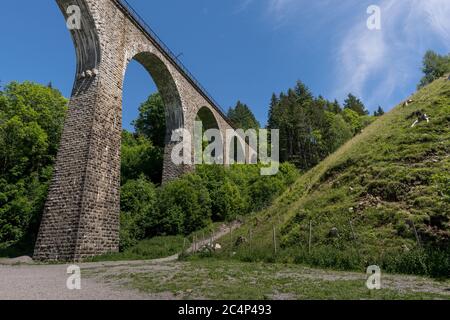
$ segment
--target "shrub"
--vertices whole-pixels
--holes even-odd
[[[163,186],[160,192],[158,201],[159,207],[160,226],[154,226],[154,230],[159,234],[188,234],[194,231],[205,227],[211,223],[211,199],[208,191],[200,176],[195,174],[189,174],[179,179],[171,182]]]
[[[143,177],[141,177],[137,180],[129,180],[126,184],[122,186],[121,190],[120,241],[121,250],[125,249],[136,244],[140,240],[144,239],[146,235],[146,231],[153,225],[158,223],[156,201],[156,193],[155,186]]]

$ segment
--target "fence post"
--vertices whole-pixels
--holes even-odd
[[[312,220],[310,220],[309,227],[309,235],[308,250],[309,254],[311,253],[312,239]]]
[[[354,231],[354,228],[351,220],[349,220],[349,223],[351,228],[353,239],[356,241],[357,240],[356,235]]]
[[[274,225],[273,228],[273,239],[274,251],[275,255],[277,254],[277,250],[276,235],[276,229]]]
[[[229,228],[230,230],[230,246],[232,250],[233,247],[233,231],[231,223]]]
[[[415,234],[417,243],[420,249],[421,247],[422,249],[422,246],[419,235],[418,234],[414,221],[411,220]]]

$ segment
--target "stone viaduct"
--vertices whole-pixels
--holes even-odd
[[[124,78],[128,63],[133,59],[139,62],[150,74],[156,84],[165,104],[167,129],[163,179],[167,181],[189,171],[191,167],[183,165],[177,166],[172,163],[170,155],[174,145],[170,138],[173,130],[183,128],[192,132],[195,120],[200,118],[206,128],[217,128],[222,132],[233,127],[216,103],[171,52],[124,0],[56,0],[66,20],[70,19],[75,5],[80,11],[81,24],[71,32],[76,51],[77,61],[76,77],[53,177],[34,253],[35,260],[50,261],[77,261],[100,254],[118,251],[119,245],[120,181],[120,157],[122,122],[122,94]]]

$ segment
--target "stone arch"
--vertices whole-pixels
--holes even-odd
[[[155,83],[164,103],[166,118],[166,145],[170,143],[171,133],[175,130],[184,127],[184,117],[182,104],[179,91],[172,75],[167,67],[159,57],[148,51],[144,51],[135,55],[132,59],[141,64],[148,72]]]
[[[206,130],[211,129],[220,129],[219,124],[219,122],[212,111],[207,107],[203,105],[197,112],[195,117],[196,121],[201,121],[204,129]]]
[[[210,140],[209,143],[214,142],[219,142],[222,146],[219,153],[216,154],[217,150],[211,153],[211,157],[218,157],[215,161],[219,162],[223,161],[224,150],[223,145],[224,138],[222,132],[219,122],[215,115],[211,110],[211,109],[205,106],[201,106],[196,113],[195,120],[197,122],[201,122],[202,126],[201,127],[201,140],[203,143],[203,135],[207,130],[211,129],[215,129],[219,130],[221,134],[220,141],[213,140],[215,141]],[[200,147],[199,142],[194,140],[194,148]],[[202,147],[202,153],[204,150],[204,143]],[[194,139],[196,138],[194,134]]]

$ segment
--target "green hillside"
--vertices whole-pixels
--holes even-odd
[[[229,256],[231,249],[234,257],[247,261],[260,260],[295,262],[344,269],[360,269],[371,264],[378,264],[391,271],[450,276],[450,256],[448,252],[450,240],[450,82],[442,77],[410,97],[414,102],[406,106],[401,104],[380,118],[333,154],[303,176],[267,210],[249,219],[234,238],[241,236],[246,237],[241,245],[228,241],[223,256]],[[417,117],[411,118],[411,114],[419,109],[430,117],[430,124],[425,121],[412,128],[412,124]],[[274,248],[274,229],[276,244]]]

